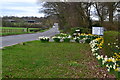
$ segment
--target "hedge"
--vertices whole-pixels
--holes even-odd
[[[116,48],[116,45],[120,45],[119,42],[118,34],[119,36],[120,34],[118,31],[107,31],[105,32],[104,33],[104,37],[103,35],[104,40],[103,49],[105,54],[109,56],[109,57],[113,56],[115,52],[119,52],[118,48]]]

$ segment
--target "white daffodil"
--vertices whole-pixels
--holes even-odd
[[[102,60],[102,64],[104,65],[105,64],[105,60]]]
[[[116,69],[116,65],[113,65],[113,69]]]
[[[115,46],[118,48],[118,45]]]
[[[59,35],[57,38],[61,38]]]
[[[112,43],[115,44],[117,43]]]
[[[103,59],[103,55],[99,56],[102,58],[100,59]]]
[[[110,45],[110,43],[107,44]]]
[[[110,68],[108,68],[107,71],[110,72]]]
[[[73,33],[73,35],[77,35],[77,33]]]
[[[99,61],[101,59],[100,55],[99,55],[96,57]]]
[[[111,68],[112,68],[112,65],[108,66]]]
[[[108,63],[106,66],[107,67],[109,67]]]
[[[71,38],[70,34],[68,37],[69,38]]]
[[[81,31],[79,30],[74,30],[77,31]]]

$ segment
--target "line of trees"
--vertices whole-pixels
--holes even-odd
[[[120,2],[45,2],[43,6],[44,8],[41,12],[45,13],[47,17],[50,16],[57,17],[56,22],[59,22],[60,29],[68,30],[69,29],[75,27],[84,27],[91,28],[93,25],[95,21],[92,20],[91,16],[93,16],[93,15],[98,17],[99,19],[99,21],[97,21],[97,24],[99,24],[99,26],[104,26],[108,29],[117,29],[118,26],[116,25],[117,21],[115,21],[115,16],[116,10],[119,5],[117,4],[120,4]],[[93,11],[93,7],[94,8],[94,12]],[[92,14],[91,12],[92,12],[93,12]]]
[[[50,23],[47,18],[41,17],[42,18],[34,17],[21,17],[9,16],[5,16],[3,17],[2,18],[2,26],[5,27],[18,27],[31,28],[47,28],[52,27],[49,25]],[[28,21],[30,20],[34,20],[36,22],[33,23],[29,23]]]

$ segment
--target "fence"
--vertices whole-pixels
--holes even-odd
[[[17,33],[22,32],[26,32],[26,30],[24,29],[2,29],[1,31],[0,29],[0,33]]]

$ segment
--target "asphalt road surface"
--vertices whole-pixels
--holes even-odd
[[[29,41],[38,40],[38,37],[43,36],[45,36],[50,37],[60,33],[57,27],[53,27],[55,28],[52,28],[47,31],[39,33],[28,34],[14,35],[10,36],[6,36],[0,37],[1,42],[0,43],[0,48],[2,48],[6,46],[9,46],[17,44],[23,42]]]

